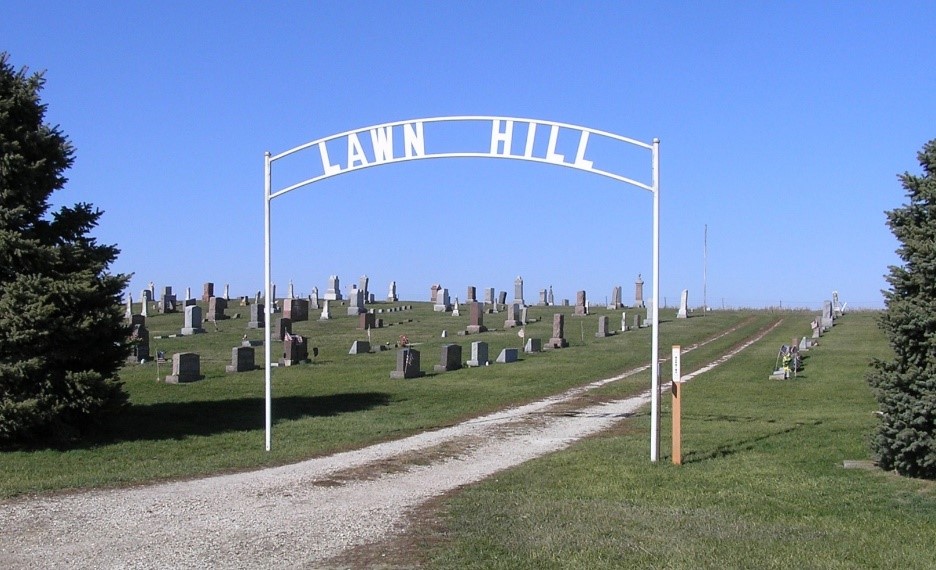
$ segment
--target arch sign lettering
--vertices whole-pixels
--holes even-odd
[[[566,167],[610,178],[650,192],[653,198],[652,274],[651,423],[651,461],[658,461],[659,435],[659,361],[658,357],[659,291],[659,139],[647,143],[592,128],[545,120],[494,116],[451,116],[392,122],[348,131],[315,140],[277,154],[265,153],[264,213],[265,217],[265,300],[271,297],[271,201],[288,193],[331,177],[371,167],[415,160],[446,158],[495,158],[520,160]],[[592,147],[596,142],[616,144],[647,153],[651,167],[650,183],[646,183],[620,172],[620,162],[593,157]],[[299,180],[275,191],[272,187],[272,171],[275,163],[304,151],[313,155],[303,163],[311,171],[302,173]],[[265,302],[266,450],[271,448],[271,303]],[[452,128],[458,129],[459,137],[451,137]],[[452,147],[452,138],[458,138],[457,146]]]

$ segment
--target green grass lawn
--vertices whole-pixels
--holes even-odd
[[[442,508],[443,542],[423,551],[427,566],[445,568],[936,568],[936,484],[873,470],[843,469],[843,460],[869,460],[867,440],[875,424],[875,404],[864,378],[871,357],[887,357],[889,349],[870,312],[845,315],[806,357],[804,370],[796,380],[767,380],[779,346],[802,332],[802,317],[788,317],[769,337],[726,363],[683,386],[683,466],[672,466],[669,455],[669,393],[664,396],[663,456],[657,465],[649,462],[649,419],[647,414],[621,424],[615,432],[581,442],[566,451],[533,461],[454,495]],[[687,374],[703,363],[704,353],[685,357],[681,369]]]
[[[421,351],[422,379],[390,380],[396,358],[394,350],[362,355],[347,355],[353,340],[367,340],[366,332],[357,330],[357,318],[345,316],[345,307],[332,306],[333,321],[318,321],[318,310],[308,322],[295,323],[293,329],[320,350],[313,364],[273,369],[273,431],[271,452],[264,451],[264,371],[230,374],[223,371],[245,331],[252,340],[261,340],[263,330],[246,330],[247,307],[231,306],[227,314],[241,313],[241,318],[205,324],[208,333],[180,338],[154,338],[178,333],[184,321],[181,313],[148,317],[152,353],[192,351],[200,354],[203,381],[170,386],[161,380],[170,372],[167,364],[128,365],[120,372],[132,406],[95,437],[69,446],[0,452],[0,497],[73,489],[134,484],[282,464],[404,436],[552,394],[645,364],[649,361],[650,328],[595,339],[598,315],[610,315],[611,329],[619,329],[620,312],[596,309],[588,317],[572,317],[570,307],[530,307],[529,315],[538,321],[526,327],[527,338],[550,338],[554,312],[565,312],[569,348],[522,356],[518,363],[432,374],[444,343],[460,343],[465,361],[470,357],[470,341],[488,341],[492,361],[504,347],[521,347],[516,328],[466,336],[456,334],[468,326],[467,306],[460,317],[434,312],[430,303],[376,304],[383,309],[411,304],[413,309],[379,314],[387,326],[372,331],[371,344],[395,343],[402,333]],[[676,320],[672,309],[663,311],[660,351],[668,356],[669,344],[691,345],[731,329],[732,333],[686,356],[685,363],[712,357],[778,317],[768,312],[715,312],[703,318]],[[649,387],[649,372],[602,388],[606,396],[637,393]],[[484,316],[487,327],[503,329],[506,312]],[[797,335],[808,332],[808,314],[797,315]],[[262,362],[263,346],[256,346],[258,363]],[[766,374],[772,364],[761,366]]]

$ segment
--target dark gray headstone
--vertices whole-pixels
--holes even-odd
[[[187,336],[205,332],[201,325],[202,325],[202,309],[196,305],[192,305],[185,308],[184,326],[181,330],[181,334]]]
[[[499,355],[496,360],[496,362],[501,363],[510,363],[518,361],[518,348],[504,348]]]
[[[462,348],[459,344],[447,344],[442,346],[441,352],[440,363],[434,366],[434,370],[437,372],[442,372],[454,370],[461,368]]]
[[[471,359],[466,362],[467,366],[472,367],[485,366],[489,364],[488,355],[488,343],[481,341],[476,341],[471,343]]]
[[[416,350],[412,348],[403,348],[398,350],[397,355],[397,362],[396,369],[390,373],[390,378],[398,379],[403,378],[413,378],[421,376],[420,365],[420,353]]]
[[[179,353],[173,354],[172,363],[172,374],[165,377],[165,382],[174,384],[197,381],[201,378],[200,371],[200,358],[198,353]]]
[[[596,337],[601,338],[606,337],[610,335],[609,328],[609,318],[603,315],[598,317],[598,330],[595,334]]]
[[[226,366],[226,372],[232,373],[250,371],[255,369],[255,349],[250,346],[241,346],[232,348],[232,355],[231,364]]]

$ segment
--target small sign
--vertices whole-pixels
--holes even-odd
[[[672,379],[674,384],[681,382],[681,369],[680,365],[681,355],[681,346],[677,345],[672,346]]]

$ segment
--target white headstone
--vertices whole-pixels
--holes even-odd
[[[324,303],[324,304],[320,318],[320,320],[327,320],[331,318],[330,316],[329,305],[329,300],[325,298]]]
[[[677,318],[688,318],[688,290],[684,289],[681,294],[681,298],[679,312],[678,310]]]

